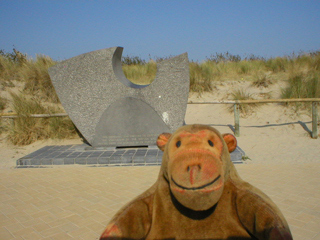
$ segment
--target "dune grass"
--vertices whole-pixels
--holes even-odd
[[[190,91],[192,92],[196,92],[200,93],[204,92],[208,92],[212,90],[214,78],[218,76],[214,73],[214,67],[212,66],[213,64],[209,62],[204,62],[206,63],[199,64],[195,62],[191,62],[189,66],[190,76]]]
[[[273,84],[273,81],[269,78],[267,74],[263,72],[257,72],[253,79],[252,86],[259,87],[267,88],[268,87]]]
[[[315,71],[311,71],[306,73],[298,72],[294,74],[291,74],[288,78],[288,87],[282,89],[282,93],[281,97],[285,99],[296,98],[320,98],[320,73]],[[303,109],[307,109],[311,108],[311,107],[310,103],[304,103],[298,102],[296,103],[284,104],[287,105],[295,106],[295,110],[297,111],[302,108]]]
[[[6,106],[8,101],[7,99],[2,97],[1,95],[0,97],[0,112],[5,109]]]
[[[37,55],[36,60],[30,60],[20,69],[19,74],[20,81],[24,81],[25,85],[24,92],[29,94],[36,95],[39,99],[50,102],[54,103],[58,103],[59,101],[51,81],[50,77],[48,73],[48,68],[56,64],[50,57],[45,56],[41,55]]]
[[[129,64],[123,64],[123,71],[127,79],[128,79],[132,82],[139,85],[146,85],[151,83],[155,78],[157,70],[157,66],[155,61],[149,61],[148,63],[138,64],[133,64],[127,65]]]
[[[6,98],[0,95],[0,112],[8,106],[21,117],[15,120],[15,124],[6,126],[2,121],[0,125],[0,132],[8,132],[8,140],[15,144],[22,145],[29,144],[36,140],[50,138],[68,138],[76,136],[76,130],[70,119],[66,117],[52,118],[30,118],[30,114],[52,113],[61,112],[62,107],[56,94],[48,74],[48,68],[58,63],[47,56],[37,55],[35,59],[30,59],[24,54],[14,49],[12,53],[7,53],[0,49],[0,90],[9,91],[17,81],[21,82],[24,86],[20,94],[11,93],[11,106]],[[243,59],[238,55],[233,55],[229,53],[217,53],[209,57],[202,63],[191,61],[189,65],[190,73],[190,92],[200,93],[216,91],[215,84],[222,81],[243,80],[251,81],[253,86],[261,88],[267,87],[278,80],[287,80],[288,86],[282,92],[282,98],[320,98],[320,51],[315,52],[267,59],[251,55]],[[169,57],[146,61],[138,57],[127,56],[122,58],[124,75],[133,83],[143,85],[149,84],[155,79],[158,62]],[[233,99],[252,99],[251,95],[243,89],[236,89],[230,92]],[[250,113],[255,105],[241,105],[240,112],[245,115]]]
[[[282,98],[320,98],[320,51],[311,54],[308,56],[303,55],[296,58],[292,60],[291,66],[288,67],[288,75],[287,79],[288,83],[288,87],[282,90]]]
[[[233,100],[253,100],[252,94],[248,93],[245,89],[236,89],[232,91],[231,94]],[[242,117],[244,117],[250,115],[257,106],[260,106],[257,104],[240,104],[239,106],[239,110],[240,112]],[[233,105],[229,107],[229,111],[233,112]]]
[[[62,111],[54,107],[46,107],[38,100],[34,98],[30,98],[24,94],[19,94],[11,93],[13,110],[17,113],[19,117],[14,120],[14,124],[9,127],[8,141],[16,145],[26,145],[31,143],[37,140],[41,140],[51,138],[71,138],[76,136],[76,131],[74,126],[72,122],[68,117],[50,118],[33,118],[29,116],[32,114],[40,114],[61,112]]]
[[[59,101],[52,84],[48,72],[48,68],[57,63],[49,57],[41,55],[37,55],[36,60],[29,59],[23,54],[16,50],[13,51],[15,52],[10,54],[6,53],[6,54],[0,52],[0,83],[2,88],[9,87],[13,87],[12,81],[14,80],[23,82],[25,85],[23,91],[28,94],[35,96],[44,101],[55,103],[58,103]]]
[[[14,86],[12,82],[16,77],[16,69],[18,68],[14,62],[8,59],[8,58],[1,55],[0,56],[0,89],[3,89],[7,87],[12,87]]]
[[[306,74],[300,73],[299,73],[289,76],[288,81],[289,86],[286,88],[282,90],[282,97],[285,98],[320,98],[320,74],[316,72],[310,72]]]

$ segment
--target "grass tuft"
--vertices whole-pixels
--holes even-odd
[[[266,61],[265,64],[266,69],[274,73],[285,72],[289,65],[289,61],[287,57],[282,57],[284,58],[278,57],[276,58],[272,58]]]
[[[320,98],[320,73],[316,71],[311,71],[306,74],[300,73],[296,73],[295,75],[291,75],[288,80],[288,87],[284,89],[282,89],[282,93],[281,97],[285,99],[296,98]],[[297,111],[300,108],[310,108],[310,104],[296,102],[298,103],[286,104],[287,105],[294,105]]]
[[[246,90],[242,89],[235,89],[237,90],[233,90],[231,94],[233,100],[253,100],[252,94],[248,93]],[[255,104],[240,104],[239,107],[240,112],[242,116],[243,117],[251,115],[253,111],[253,109],[257,107],[259,105]],[[231,111],[233,111],[233,106],[232,106],[228,109]]]
[[[7,87],[10,86],[12,86],[12,80],[14,80],[16,75],[17,69],[16,64],[5,57],[1,55],[0,56],[0,89],[3,90]]]
[[[298,73],[294,75],[291,75],[288,80],[288,87],[282,90],[282,98],[320,98],[320,76],[319,72],[311,71],[306,74]]]
[[[76,136],[76,131],[71,120],[68,118],[33,118],[29,116],[32,114],[36,114],[55,113],[57,109],[50,107],[44,107],[39,100],[33,98],[29,98],[24,94],[20,94],[10,93],[13,101],[12,104],[13,110],[17,113],[19,117],[14,120],[14,123],[9,130],[8,141],[16,145],[27,145],[32,143],[37,140],[41,140],[51,138],[71,138]]]
[[[58,103],[59,101],[51,81],[50,77],[48,73],[48,68],[56,64],[50,57],[43,56],[38,54],[35,61],[30,60],[24,67],[20,72],[20,77],[25,82],[25,86],[24,90],[26,93],[36,95],[40,99],[50,102],[54,103]]]
[[[156,62],[152,61],[147,62],[149,63],[143,64],[134,64],[128,65],[124,64],[122,67],[124,73],[127,79],[136,84],[141,85],[146,85],[152,83],[152,82],[155,78],[157,70],[157,67]]]
[[[195,62],[191,62],[189,66],[190,76],[190,91],[200,93],[212,91],[212,84],[215,76],[214,72],[214,68],[212,67],[212,63],[208,62],[203,63],[199,64]]]
[[[258,87],[262,87],[266,88],[270,86],[270,85],[274,83],[268,78],[268,76],[264,73],[257,73],[254,78],[254,82],[253,80],[252,86]]]
[[[5,109],[6,106],[8,101],[7,100],[7,99],[0,96],[0,112]]]

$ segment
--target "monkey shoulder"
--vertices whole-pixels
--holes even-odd
[[[278,212],[279,210],[275,203],[264,193],[262,191],[248,183],[243,181],[238,181],[240,182],[235,182],[233,183],[235,191],[236,201],[237,210],[240,212],[244,211],[248,213],[248,212],[252,211],[254,213],[258,211],[265,211],[270,212],[270,214],[273,212]]]
[[[154,195],[153,193],[151,194],[145,194],[141,196],[140,196],[129,203],[122,209],[120,211],[115,217],[119,222],[120,220],[125,219],[126,221],[131,220],[135,222],[137,222],[138,218],[146,220],[148,219],[145,219],[151,217],[153,202]]]
[[[235,204],[237,213],[240,221],[251,234],[255,236],[259,239],[292,239],[290,231],[287,223],[279,208],[276,205],[267,195],[257,188],[246,182],[241,181],[233,183],[235,191]]]
[[[133,239],[137,238],[139,239],[144,237],[148,231],[150,227],[152,215],[152,211],[154,192],[147,191],[130,202],[121,209],[117,213],[110,222],[102,235],[101,239],[110,239],[107,237],[128,237]]]

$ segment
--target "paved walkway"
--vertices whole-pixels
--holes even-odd
[[[0,239],[60,239],[97,239],[110,219],[120,207],[146,189],[155,182],[160,166],[110,167],[87,167],[74,165],[49,168],[0,169]],[[288,221],[295,240],[309,239],[320,239],[320,162],[318,163],[294,164],[237,164],[236,167],[243,179],[258,187],[270,196],[281,209]]]

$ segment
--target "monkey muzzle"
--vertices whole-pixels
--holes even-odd
[[[196,211],[209,209],[218,202],[222,194],[224,183],[224,176],[221,161],[213,156],[206,154],[200,154],[198,151],[193,154],[189,152],[187,155],[181,155],[173,161],[173,163],[169,168],[169,181],[171,192],[180,203],[186,207]]]

